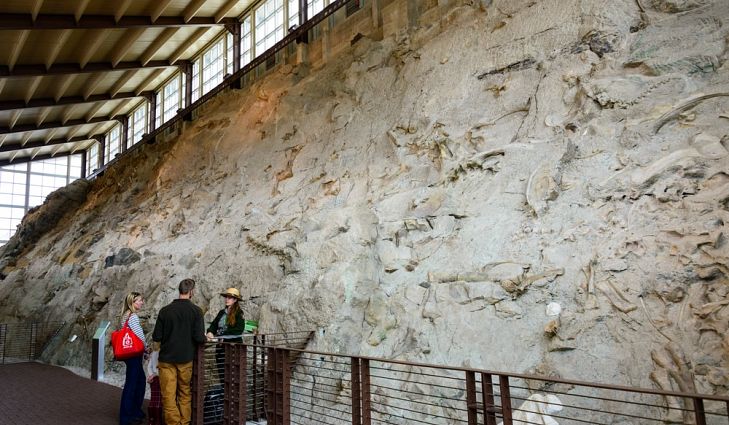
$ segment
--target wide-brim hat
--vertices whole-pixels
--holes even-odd
[[[228,288],[227,290],[219,294],[222,296],[227,297],[227,296],[235,298],[238,300],[242,300],[242,298],[238,289],[234,288]]]

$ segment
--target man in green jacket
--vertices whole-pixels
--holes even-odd
[[[191,300],[195,284],[193,279],[183,279],[178,286],[179,298],[161,309],[156,322],[152,337],[154,341],[160,343],[159,361],[158,365],[160,384],[165,420],[167,425],[189,425],[191,421],[191,382],[194,357],[197,345],[205,343],[204,325],[202,311]]]

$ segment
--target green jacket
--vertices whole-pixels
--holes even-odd
[[[218,336],[237,335],[241,335],[244,333],[245,325],[245,321],[240,310],[236,313],[235,326],[226,325],[224,329],[219,329],[219,321],[226,312],[226,308],[220,310],[206,331]],[[243,339],[226,339],[225,342],[241,342]]]

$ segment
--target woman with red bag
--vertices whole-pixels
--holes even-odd
[[[126,377],[122,393],[120,408],[120,425],[138,425],[144,422],[145,415],[142,409],[146,387],[146,378],[143,367],[143,362],[144,352],[138,356],[123,360],[126,365]],[[136,292],[131,292],[125,298],[121,321],[122,327],[127,325],[138,338],[144,343],[145,349],[145,353],[148,351],[144,335],[137,312],[144,305],[144,300],[140,293]]]

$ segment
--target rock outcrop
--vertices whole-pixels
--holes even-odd
[[[122,161],[95,181],[73,215],[54,222],[42,237],[17,240],[5,252],[0,289],[0,319],[64,319],[74,323],[71,332],[88,338],[94,322],[117,317],[125,292],[138,289],[149,299],[143,315],[150,330],[157,310],[175,297],[178,280],[193,276],[200,284],[195,300],[209,317],[222,305],[217,293],[229,286],[241,288],[245,314],[260,321],[263,331],[320,329],[311,345],[315,349],[520,372],[529,371],[591,381],[726,394],[729,384],[729,152],[729,69],[726,64],[729,29],[729,3],[722,0],[615,0],[608,6],[597,0],[495,0],[491,2],[440,2],[396,31],[386,24],[382,40],[363,36],[323,65],[283,65],[247,88],[219,96],[177,139],[153,145]],[[84,363],[89,358],[82,339],[52,354],[51,361]],[[400,1],[382,14],[393,19]],[[34,214],[53,209],[51,200]]]

